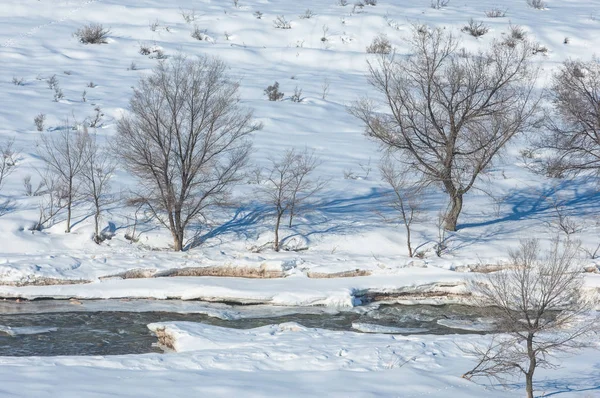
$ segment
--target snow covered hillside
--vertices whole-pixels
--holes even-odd
[[[376,301],[441,304],[470,302],[469,281],[484,272],[498,270],[522,239],[536,237],[547,248],[556,236],[580,241],[587,292],[600,310],[600,200],[597,177],[550,178],[532,172],[525,163],[532,158],[527,150],[537,133],[527,131],[512,140],[465,198],[457,232],[443,231],[440,215],[448,208],[448,196],[438,187],[430,187],[419,201],[422,210],[412,225],[412,258],[407,251],[406,230],[389,204],[389,187],[382,182],[379,166],[384,150],[365,136],[365,125],[348,110],[360,97],[383,99],[368,81],[368,62],[377,58],[366,50],[375,40],[388,40],[397,57],[409,56],[408,39],[416,25],[440,28],[458,37],[466,51],[485,50],[517,29],[537,48],[531,63],[540,70],[534,94],[541,94],[560,65],[568,59],[591,60],[600,44],[600,0],[548,0],[537,10],[528,0],[348,0],[1,0],[0,11],[0,150],[12,142],[8,174],[0,182],[0,297],[19,299],[73,299],[67,306],[88,299],[182,299],[245,304],[327,307],[324,313]],[[525,386],[516,378],[506,387],[486,382],[480,384],[459,377],[477,363],[459,348],[474,342],[490,342],[491,335],[401,336],[411,330],[359,323],[352,326],[363,333],[307,328],[294,322],[243,330],[183,322],[167,322],[147,326],[172,353],[98,357],[0,357],[0,397],[188,397],[192,396],[387,397],[512,397]],[[88,199],[76,197],[70,227],[65,208],[35,227],[49,210],[49,188],[41,183],[47,167],[40,153],[44,140],[59,136],[64,129],[93,131],[99,144],[114,149],[118,121],[128,113],[134,86],[162,60],[203,55],[224,60],[228,75],[239,84],[240,101],[263,127],[253,133],[249,171],[225,204],[192,223],[185,236],[196,243],[174,252],[171,232],[129,198],[140,184],[114,156],[110,199],[99,220],[105,241],[94,243],[94,208]],[[313,154],[318,160],[314,176],[323,186],[296,215],[294,225],[281,224],[281,251],[274,251],[274,214],[257,191],[256,168],[266,167],[291,148]],[[535,393],[577,398],[600,396],[598,353],[590,348],[577,357],[561,357],[562,368],[536,372]],[[92,23],[108,30],[103,44],[83,44],[75,32]],[[227,320],[242,317],[238,312],[189,303],[190,310]],[[269,101],[264,90],[278,81],[283,96],[281,101]],[[3,330],[17,340],[20,332],[53,331],[4,326]],[[476,38],[462,29],[471,22],[486,29]],[[89,304],[109,312],[112,304]],[[474,333],[485,329],[485,323],[469,329]]]
[[[260,267],[292,274],[343,272],[359,268],[374,273],[392,274],[409,265],[453,270],[465,265],[493,264],[506,258],[507,249],[515,246],[520,238],[535,236],[547,240],[558,233],[555,225],[557,202],[579,227],[575,236],[592,252],[599,238],[595,217],[597,193],[593,182],[584,179],[552,180],[535,175],[523,167],[519,154],[527,145],[527,136],[516,140],[492,171],[479,182],[480,190],[467,193],[458,233],[448,233],[441,258],[432,249],[439,240],[438,215],[447,206],[447,199],[438,189],[427,193],[422,219],[413,226],[413,245],[424,259],[415,261],[407,256],[404,231],[398,223],[384,223],[379,214],[386,211],[382,194],[387,189],[380,181],[378,167],[381,150],[363,135],[363,125],[347,112],[347,106],[362,95],[377,96],[366,80],[367,47],[378,34],[386,34],[398,55],[404,55],[411,24],[420,23],[441,26],[459,36],[465,49],[483,48],[507,33],[510,25],[523,27],[528,37],[549,50],[534,57],[542,69],[541,87],[558,64],[569,57],[588,60],[599,43],[598,3],[575,1],[549,1],[545,10],[530,8],[524,0],[503,1],[504,18],[487,18],[486,13],[497,6],[493,1],[452,1],[441,9],[433,9],[428,2],[382,1],[375,6],[342,6],[333,0],[303,1],[228,1],[76,1],[7,0],[0,11],[0,54],[3,66],[0,71],[3,105],[0,109],[0,138],[15,140],[14,148],[19,151],[16,171],[7,178],[0,193],[6,203],[0,226],[3,233],[0,260],[0,279],[23,285],[40,278],[88,281],[132,269],[145,269],[148,274],[179,267],[204,266]],[[240,82],[242,103],[255,110],[256,119],[265,127],[254,134],[253,165],[265,165],[268,158],[292,147],[313,149],[322,162],[316,171],[328,184],[320,191],[313,210],[299,215],[296,225],[282,231],[285,246],[309,250],[276,252],[251,250],[273,240],[272,219],[264,214],[264,206],[255,197],[252,183],[236,187],[233,207],[215,213],[197,232],[206,242],[184,254],[167,252],[171,241],[168,231],[153,221],[139,226],[140,242],[133,245],[123,237],[131,230],[135,209],[115,202],[102,217],[102,227],[115,237],[97,246],[92,240],[91,205],[81,201],[74,207],[73,232],[65,235],[65,214],[58,213],[52,226],[34,234],[29,228],[38,220],[40,197],[25,195],[24,179],[29,175],[34,191],[44,167],[36,153],[40,135],[52,135],[68,120],[82,122],[100,110],[103,115],[96,130],[101,142],[114,137],[116,120],[126,111],[134,84],[157,63],[156,54],[140,55],[140,46],[161,50],[165,56],[205,54],[222,58],[230,68],[230,74]],[[86,23],[99,23],[111,30],[106,45],[81,44],[72,34]],[[112,181],[113,192],[127,192],[136,182],[119,166]],[[460,31],[470,18],[483,22],[490,31],[478,39]],[[276,80],[285,94],[284,101],[269,102],[262,91]],[[55,101],[47,80],[54,75],[64,96]],[[46,114],[43,131],[37,132],[33,120],[39,113]],[[292,29],[276,29],[273,20],[283,15]],[[305,99],[299,104],[288,99],[297,86]],[[200,41],[190,36],[196,25],[204,35]]]

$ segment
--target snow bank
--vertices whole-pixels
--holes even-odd
[[[464,275],[445,270],[435,269],[416,269],[403,271],[393,275],[374,275],[362,277],[346,278],[316,279],[299,276],[277,279],[260,279],[200,277],[154,278],[148,279],[106,280],[88,284],[76,285],[30,286],[19,287],[11,286],[0,286],[0,296],[7,298],[22,298],[29,299],[44,298],[67,299],[151,298],[232,302],[247,304],[262,303],[285,306],[314,306],[351,307],[362,303],[360,299],[372,291],[380,299],[393,298],[399,295],[405,299],[428,299],[433,291],[442,300],[451,301],[443,296],[454,295],[457,302],[465,294],[464,285]]]

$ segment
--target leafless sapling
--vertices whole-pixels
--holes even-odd
[[[319,178],[313,179],[312,174],[320,162],[313,152],[306,150],[299,152],[294,149],[287,149],[279,159],[271,158],[269,167],[262,171],[259,176],[260,184],[257,189],[260,196],[264,198],[273,209],[275,215],[274,238],[273,247],[275,251],[279,251],[281,244],[279,237],[280,226],[284,216],[288,214],[288,226],[292,227],[293,219],[301,205],[305,204],[312,197],[323,188],[324,182]]]
[[[406,242],[409,257],[413,257],[414,254],[411,242],[411,227],[418,217],[422,208],[422,198],[423,186],[418,182],[410,181],[410,175],[407,169],[399,167],[398,162],[393,161],[390,157],[385,157],[380,164],[380,173],[383,181],[391,190],[386,196],[389,198],[388,205],[396,214],[391,218],[384,216],[385,221],[400,222],[404,225],[407,235]]]
[[[553,357],[556,353],[573,351],[591,345],[593,336],[597,331],[597,319],[591,312],[591,303],[583,293],[582,267],[578,262],[578,246],[575,242],[554,240],[549,250],[543,252],[538,241],[533,239],[521,242],[519,250],[510,253],[511,260],[508,269],[488,274],[471,284],[479,306],[487,309],[487,316],[494,318],[503,334],[496,336],[488,346],[475,344],[463,349],[467,353],[475,356],[478,362],[474,368],[464,374],[465,379],[479,376],[495,378],[502,381],[511,376],[525,376],[527,397],[533,398],[533,383],[535,371],[539,368],[554,367]]]
[[[40,200],[38,206],[38,219],[30,228],[31,231],[40,231],[45,228],[51,226],[59,212],[66,208],[68,202],[64,199],[68,196],[66,187],[60,175],[54,172],[48,167],[40,176],[41,180],[36,191],[36,196],[40,196]]]
[[[252,112],[241,106],[238,94],[238,85],[227,76],[225,63],[221,60],[205,57],[193,59],[177,56],[168,61],[160,62],[151,74],[141,78],[130,101],[130,112],[118,122],[115,148],[127,168],[140,182],[140,188],[137,193],[145,202],[153,214],[172,233],[174,250],[181,251],[184,247],[185,232],[190,223],[205,216],[208,209],[225,201],[232,187],[242,178],[241,171],[247,162],[251,147],[249,135],[262,126],[252,120]]]
[[[531,48],[527,42],[519,42],[513,48],[496,42],[486,51],[474,54],[459,52],[459,41],[441,28],[431,29],[415,25],[410,43],[412,56],[401,58],[391,55],[380,55],[377,62],[369,62],[369,83],[383,95],[383,108],[373,100],[363,99],[355,102],[349,111],[365,123],[367,135],[382,144],[385,148],[401,152],[403,161],[422,175],[424,180],[441,186],[448,196],[451,205],[445,216],[444,228],[454,232],[463,207],[463,197],[475,184],[479,175],[489,168],[499,151],[517,134],[528,129],[534,120],[539,99],[533,92],[537,72],[530,66]]]
[[[60,186],[67,211],[66,229],[65,232],[70,233],[71,229],[72,208],[75,201],[80,190],[76,181],[85,166],[85,149],[90,138],[87,129],[70,128],[68,120],[60,131],[47,134],[41,135],[37,150],[39,157],[45,162],[48,172],[56,176],[54,186]]]
[[[84,197],[92,204],[94,211],[94,235],[93,239],[97,244],[101,243],[102,239],[99,228],[101,215],[106,206],[115,201],[115,197],[110,193],[110,181],[116,168],[116,164],[105,148],[99,145],[95,135],[91,135],[86,145],[84,154],[85,158],[84,165],[81,173]]]

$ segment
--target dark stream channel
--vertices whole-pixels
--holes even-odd
[[[264,308],[255,315],[245,313],[242,319],[225,320],[198,313],[184,313],[161,311],[153,311],[151,301],[148,308],[152,312],[133,312],[128,309],[103,311],[96,304],[94,312],[86,312],[83,308],[75,310],[67,304],[61,304],[58,310],[45,302],[16,303],[3,301],[0,305],[0,356],[110,355],[162,352],[155,344],[157,340],[145,325],[155,322],[188,321],[232,328],[245,329],[286,322],[296,322],[304,326],[334,330],[357,331],[353,324],[391,328],[403,328],[393,331],[397,334],[433,334],[484,333],[468,327],[486,324],[481,318],[481,311],[477,308],[458,305],[433,306],[427,305],[385,305],[375,308],[336,312],[283,314],[276,311],[272,314],[265,314]],[[230,305],[229,310],[236,311],[237,307]]]

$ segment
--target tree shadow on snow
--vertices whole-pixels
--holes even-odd
[[[256,226],[269,212],[265,205],[246,205],[235,209],[234,213],[230,219],[214,228],[206,230],[206,224],[198,224],[192,228],[193,235],[184,246],[184,251],[201,245],[207,240],[215,238],[219,238],[223,235],[231,233],[248,238],[255,233]]]
[[[556,205],[567,210],[569,216],[583,217],[592,214],[597,214],[600,210],[600,190],[590,184],[591,178],[578,178],[574,179],[564,180],[557,184],[539,189],[522,189],[514,190],[507,195],[502,202],[503,206],[510,205],[510,212],[500,217],[487,221],[459,224],[458,229],[484,227],[502,223],[530,219],[535,219],[547,221],[556,218]],[[560,197],[565,194],[565,198]]]
[[[559,397],[563,394],[567,394],[580,393],[583,397],[588,396],[584,393],[600,392],[600,381],[596,373],[590,373],[581,377],[571,377],[559,379],[551,379],[534,381],[534,395],[537,397],[549,397],[554,396]],[[525,391],[525,382],[520,383],[511,383],[504,385],[498,385],[493,387],[500,387],[507,388],[511,390]]]
[[[381,224],[381,218],[375,213],[386,211],[383,206],[386,200],[381,190],[373,188],[368,194],[331,199],[324,198],[303,206],[297,210],[295,221],[292,227],[288,228],[286,224],[288,215],[282,221],[283,243],[288,242],[296,236],[309,241],[311,236],[335,233],[347,233]],[[223,235],[233,233],[248,239],[258,234],[259,230],[269,230],[274,227],[274,223],[264,223],[265,218],[274,217],[272,211],[267,205],[254,203],[244,205],[236,209],[230,219],[214,228],[207,230],[206,224],[198,224],[192,229],[193,235],[184,246],[186,250],[200,245],[208,240],[218,238],[220,242]]]

